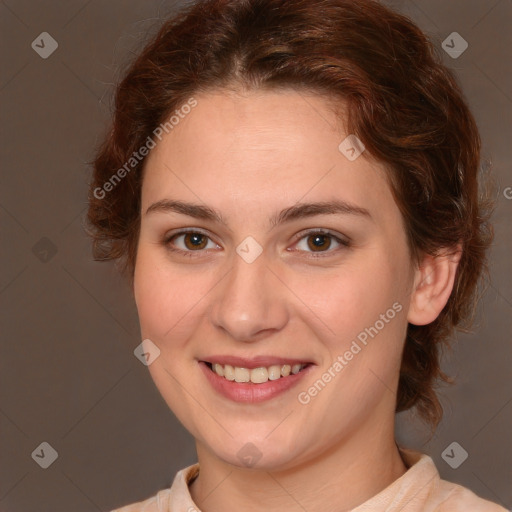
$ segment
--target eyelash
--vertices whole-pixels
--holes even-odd
[[[195,251],[178,249],[172,247],[171,242],[174,239],[185,234],[200,234],[211,240],[211,238],[205,233],[197,229],[192,229],[188,230],[183,230],[177,233],[173,233],[173,234],[164,238],[163,244],[169,251],[180,254],[187,257],[196,257],[200,256],[204,249]],[[327,236],[333,239],[340,244],[343,248],[347,248],[351,246],[350,241],[340,238],[330,231],[323,229],[314,229],[309,231],[301,233],[297,237],[295,243],[299,242],[303,239],[313,235],[318,235]],[[298,251],[301,252],[305,252],[309,254],[308,258],[320,258],[328,256],[337,251],[335,250],[330,251],[328,250],[317,253],[305,251]]]

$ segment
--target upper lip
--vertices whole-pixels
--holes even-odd
[[[285,357],[269,356],[258,356],[251,358],[240,357],[229,355],[224,356],[220,355],[213,355],[199,360],[201,361],[213,364],[228,365],[244,368],[251,369],[262,367],[268,367],[276,365],[283,365],[288,364],[293,366],[295,364],[310,364],[310,361],[303,359],[298,359]]]

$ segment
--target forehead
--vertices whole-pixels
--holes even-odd
[[[150,153],[145,163],[142,199],[143,210],[153,202],[166,197],[199,200],[223,211],[232,212],[234,208],[251,210],[256,213],[267,207],[274,210],[277,205],[285,207],[300,201],[329,200],[339,198],[369,208],[376,201],[380,203],[380,209],[393,208],[394,204],[383,167],[363,155],[350,161],[338,147],[348,135],[327,100],[322,96],[290,90],[238,93],[218,91],[194,95],[197,104],[161,139]]]

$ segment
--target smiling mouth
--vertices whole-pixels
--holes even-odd
[[[252,369],[234,366],[228,364],[224,365],[203,361],[212,372],[228,381],[239,383],[247,383],[260,384],[285,378],[299,373],[306,368],[312,363],[273,365],[266,367],[260,367]]]

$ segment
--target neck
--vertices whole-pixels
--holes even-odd
[[[392,420],[389,429],[371,425],[366,428],[361,428],[353,435],[303,464],[283,471],[259,470],[236,467],[219,459],[198,443],[197,450],[201,473],[190,486],[191,498],[203,512],[224,512],[228,510],[242,510],[250,512],[264,509],[268,512],[283,510],[317,512],[340,512],[347,511],[363,503],[380,492],[405,473],[406,469],[394,440],[394,425]]]

